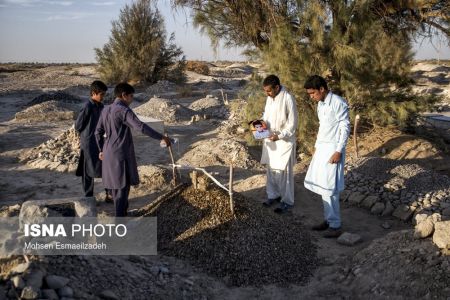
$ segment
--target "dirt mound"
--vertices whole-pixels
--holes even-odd
[[[148,193],[150,191],[158,191],[163,190],[170,185],[170,181],[169,174],[167,170],[157,166],[151,165],[144,165],[142,166],[138,166],[138,171],[140,182],[138,186],[134,187],[134,190],[139,193],[140,192]]]
[[[197,167],[218,166],[216,165],[225,166],[229,166],[232,162],[234,167],[249,169],[258,166],[258,162],[253,159],[245,146],[238,142],[231,139],[226,139],[214,138],[212,139],[200,141],[192,145],[192,149],[185,153],[177,162],[183,165],[188,165]]]
[[[69,103],[77,103],[77,104],[82,102],[82,99],[73,95],[64,92],[58,91],[59,92],[47,93],[46,93],[36,97],[31,101],[27,104],[27,106],[31,106],[45,102],[49,101],[53,101]]]
[[[344,299],[348,293],[350,298],[358,298],[363,299],[367,297],[377,299],[386,299],[393,295],[395,299],[445,299],[450,296],[450,256],[441,256],[434,246],[427,240],[414,240],[412,229],[390,233],[385,237],[374,241],[366,248],[356,254],[350,262],[351,266],[345,273],[346,278],[343,283],[334,285],[345,287],[345,291],[338,292]]]
[[[76,116],[79,109],[79,105],[71,103],[60,102],[58,101],[52,100],[39,103],[27,108],[26,109],[15,114],[15,120],[19,122],[34,122],[70,120],[74,120]]]
[[[223,102],[219,100],[219,98],[211,95],[207,95],[206,97],[195,101],[190,104],[189,108],[201,114],[205,114],[210,117],[226,119],[228,115],[228,110],[225,106]]]
[[[32,149],[21,154],[20,159],[22,161],[26,161],[29,166],[41,169],[48,169],[63,172],[71,172],[76,170],[79,159],[79,135],[75,129],[72,127],[54,139],[52,139]]]
[[[153,97],[147,102],[141,105],[134,109],[135,113],[140,115],[157,119],[162,120],[168,123],[173,123],[186,121],[190,121],[191,117],[195,115],[196,113],[190,109],[178,104],[176,104],[171,101],[167,99]]]
[[[145,92],[152,97],[166,93],[175,91],[176,87],[176,84],[172,82],[165,80],[161,80],[156,83],[148,87]]]
[[[298,221],[274,214],[269,214],[259,205],[235,193],[235,219],[230,211],[228,194],[221,190],[214,188],[204,192],[188,187],[177,195],[154,204],[141,211],[141,215],[158,217],[158,250],[164,254],[188,260],[196,266],[215,276],[222,277],[229,284],[238,286],[247,285],[259,285],[278,283],[304,283],[313,272],[317,263],[316,250],[307,232],[299,227]]]

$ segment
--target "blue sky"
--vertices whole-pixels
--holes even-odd
[[[77,0],[0,0],[0,62],[95,62],[94,47],[101,47],[108,41],[111,27],[111,21],[117,19],[121,8],[127,3],[131,3],[131,0]],[[170,9],[170,0],[158,0],[158,6],[166,21],[166,28],[168,33],[175,32],[176,42],[183,50],[188,59],[213,60],[217,59],[228,60],[244,60],[240,55],[241,49],[228,49],[220,47],[218,53],[214,53],[207,36],[200,34],[198,29],[193,29],[188,11],[179,10],[175,12]],[[427,39],[420,44],[415,44],[416,59],[433,58],[450,59],[450,50],[447,43],[434,40],[435,48]],[[440,46],[440,54],[437,52]]]

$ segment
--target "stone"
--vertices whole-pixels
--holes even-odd
[[[450,207],[445,208],[442,212],[442,215],[445,216],[450,216]]]
[[[394,211],[392,214],[395,218],[396,217],[401,220],[406,222],[407,221],[411,218],[413,214],[415,209],[407,205],[399,205]]]
[[[354,192],[349,196],[348,201],[352,204],[358,205],[367,197],[359,192]]]
[[[46,282],[48,287],[55,290],[59,289],[67,285],[70,281],[71,280],[67,278],[62,276],[52,275],[47,275],[45,279]]]
[[[160,270],[158,266],[153,266],[150,268],[150,272],[155,276],[156,276],[158,275]]]
[[[12,276],[11,281],[12,283],[15,288],[18,289],[22,290],[25,286],[25,283],[21,276],[18,275],[13,277]]]
[[[25,275],[24,280],[25,278],[26,286],[34,287],[33,288],[37,290],[38,290],[42,287],[43,281],[45,275],[44,271],[40,270],[33,270],[33,271]]]
[[[42,292],[42,297],[46,299],[53,300],[58,300],[59,298],[59,297],[55,290],[51,289],[44,289],[40,292]]]
[[[119,297],[115,295],[115,293],[110,290],[104,290],[98,295],[101,299],[112,300],[117,300],[121,299]]]
[[[371,213],[375,215],[379,215],[384,211],[385,207],[384,203],[380,202],[376,202],[372,207],[371,209]]]
[[[376,196],[368,196],[362,201],[361,206],[367,209],[371,209],[372,206],[378,201],[378,197]]]
[[[386,221],[382,223],[381,226],[382,228],[386,229],[390,229],[392,227],[390,223],[387,221]]]
[[[61,217],[61,214],[49,208],[59,206],[72,206],[76,217],[96,217],[96,201],[94,197],[85,197],[81,198],[77,197],[72,198],[40,200],[32,200],[24,202],[22,205],[19,216],[20,228],[23,228],[23,223],[41,223],[48,217]]]
[[[338,243],[344,245],[349,246],[353,246],[362,240],[361,236],[360,235],[347,232],[342,233],[337,240]]]
[[[440,221],[442,222],[437,222],[434,224],[434,228],[433,241],[440,249],[443,249],[450,248],[450,221]]]
[[[26,286],[22,291],[21,295],[21,299],[31,300],[39,298],[40,294],[39,295],[40,290],[30,286]]]
[[[28,262],[24,263],[19,264],[13,268],[12,267],[11,273],[14,274],[19,274],[23,273],[30,267],[30,263]]]
[[[390,201],[386,201],[384,210],[383,211],[381,215],[384,216],[388,216],[392,215],[393,211],[394,213],[394,208],[391,202]]]
[[[416,225],[426,220],[430,215],[430,213],[425,212],[421,212],[416,214],[415,213],[413,220],[413,224]]]
[[[422,221],[415,226],[414,233],[414,237],[417,239],[425,238],[431,236],[434,230],[434,223],[431,217],[428,217],[428,218]]]
[[[341,192],[340,195],[340,200],[343,202],[347,201],[349,196],[350,196],[351,192],[350,190],[345,190]]]
[[[70,298],[73,297],[73,289],[67,286],[66,286],[64,287],[63,287],[59,289],[58,290],[58,295],[61,297],[66,297]]]
[[[169,269],[166,267],[161,267],[159,268],[161,273],[166,274],[170,273]]]

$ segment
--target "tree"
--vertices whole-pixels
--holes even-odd
[[[142,82],[153,83],[161,79],[166,79],[178,81],[183,80],[184,57],[181,57],[183,53],[181,49],[175,45],[173,33],[168,40],[163,18],[158,10],[152,0],[137,0],[130,5],[126,5],[120,12],[119,19],[112,22],[112,27],[110,39],[101,49],[95,49],[100,72],[104,80],[108,82],[128,81],[132,80]]]
[[[425,5],[431,1],[389,1],[396,5],[386,6],[386,1],[372,0],[367,1],[359,0],[330,1],[322,0],[266,0],[244,1],[176,0],[174,5],[187,5],[193,9],[195,24],[203,28],[214,39],[225,39],[228,45],[245,45],[258,51],[268,72],[278,74],[283,82],[294,94],[297,100],[299,115],[299,138],[302,151],[311,151],[313,139],[311,133],[316,132],[317,120],[315,113],[315,104],[309,100],[303,88],[304,81],[309,75],[318,74],[327,77],[331,88],[349,101],[352,116],[359,112],[370,126],[391,124],[405,125],[415,113],[429,106],[433,99],[427,99],[411,94],[409,87],[411,81],[408,76],[412,62],[411,40],[419,33],[427,34],[426,27],[440,28],[431,21],[431,15],[435,16],[434,21],[444,29],[448,27],[447,1],[433,1],[437,4],[432,7]],[[428,9],[429,18],[421,21],[411,10],[423,13]],[[249,115],[257,115],[253,110],[261,105],[249,105]],[[242,24],[248,24],[252,29],[243,28]],[[262,93],[258,101],[265,101]],[[413,7],[414,3],[420,3]]]

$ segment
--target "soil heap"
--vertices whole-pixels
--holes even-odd
[[[46,122],[51,121],[74,120],[76,117],[77,113],[79,109],[79,105],[73,103],[61,102],[54,100],[39,103],[31,106],[22,111],[15,113],[15,120],[19,122]]]
[[[234,194],[235,212],[234,219],[229,206],[229,194],[215,187],[205,191],[196,190],[192,187],[188,187],[181,192],[167,199],[153,203],[141,209],[139,214],[145,216],[158,216],[158,250],[163,254],[187,260],[196,266],[215,276],[222,277],[229,284],[238,286],[247,285],[260,285],[276,283],[304,283],[313,272],[318,262],[316,255],[316,248],[306,230],[302,230],[298,221],[288,217],[269,213],[260,206],[238,194]]]
[[[161,120],[168,123],[175,123],[179,122],[190,121],[192,116],[194,116],[196,113],[190,109],[178,104],[176,104],[171,101],[167,99],[154,97],[145,103],[134,109],[135,113],[142,116],[149,117]]]

